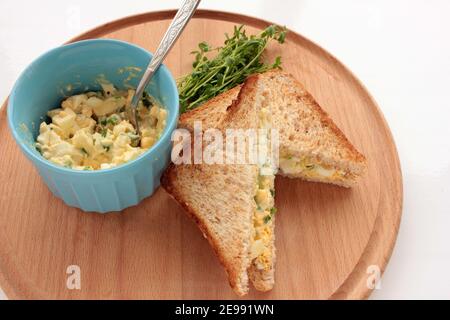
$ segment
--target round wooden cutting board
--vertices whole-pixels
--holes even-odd
[[[138,206],[116,214],[90,214],[68,207],[50,193],[32,166],[20,152],[8,129],[5,106],[0,113],[0,285],[9,298],[72,299],[230,299],[237,298],[228,285],[225,273],[207,242],[194,224],[162,189]],[[290,31],[286,45],[270,45],[267,52],[268,60],[282,54],[285,70],[297,77],[331,116],[353,144],[368,158],[368,174],[352,189],[280,178],[276,182],[278,211],[276,231],[277,263],[275,289],[267,293],[250,292],[246,299],[351,299],[368,298],[371,285],[378,271],[383,272],[390,257],[396,238],[402,210],[402,180],[397,152],[389,129],[377,105],[363,86],[339,61],[312,42]],[[193,58],[190,54],[202,40],[218,46],[223,42],[225,32],[231,33],[234,24],[246,24],[249,32],[256,32],[270,23],[241,15],[199,10],[166,60],[166,64],[177,77],[190,71]],[[173,10],[133,16],[107,24],[81,35],[74,40],[103,37],[129,41],[154,52],[173,15]],[[81,290],[71,290],[66,286],[71,266],[79,266],[81,274]]]

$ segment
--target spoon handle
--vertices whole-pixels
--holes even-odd
[[[131,108],[136,116],[135,108],[137,107],[138,103],[141,98],[144,91],[154,74],[158,69],[169,52],[177,40],[192,17],[201,0],[185,0],[175,16],[158,47],[143,76],[137,88],[131,103]],[[134,124],[138,132],[139,132],[138,120],[134,117]]]

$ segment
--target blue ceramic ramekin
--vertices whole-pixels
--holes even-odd
[[[165,65],[161,67],[147,88],[147,92],[159,101],[168,112],[167,126],[160,140],[148,151],[133,161],[112,169],[96,171],[78,171],[58,166],[46,160],[34,147],[34,142],[39,132],[39,124],[45,120],[47,111],[58,107],[65,97],[83,92],[101,90],[98,80],[105,79],[119,88],[136,87],[140,78],[151,58],[151,53],[132,44],[114,40],[88,40],[67,45],[51,50],[34,61],[22,74],[16,83],[10,96],[8,106],[8,123],[16,141],[25,155],[32,162],[47,185],[54,195],[62,199],[67,205],[79,208],[88,212],[116,212],[135,205],[152,194],[159,185],[162,173],[170,161],[171,145],[171,135],[177,124],[179,113],[179,102],[176,82]]]

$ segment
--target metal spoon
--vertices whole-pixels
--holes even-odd
[[[140,133],[137,109],[138,104],[147,86],[169,52],[177,40],[192,17],[201,0],[185,0],[175,16],[158,47],[145,72],[136,90],[129,107],[129,111],[131,111],[131,115],[129,115],[129,119],[136,129],[136,133],[140,137]]]

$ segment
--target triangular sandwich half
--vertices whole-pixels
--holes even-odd
[[[179,165],[171,164],[162,177],[162,187],[176,199],[197,224],[208,240],[225,268],[232,288],[240,296],[247,294],[249,278],[258,290],[265,291],[272,289],[274,282],[275,252],[274,237],[274,173],[263,175],[259,164],[204,164]],[[263,125],[261,119],[265,119],[270,127],[271,120],[264,117],[271,114],[265,110],[261,84],[256,76],[248,79],[234,102],[230,106],[219,127],[223,133],[228,129],[260,129]]]
[[[351,187],[366,170],[366,159],[349,141],[342,132],[315,100],[293,76],[282,71],[277,70],[267,72],[259,76],[264,88],[263,93],[272,111],[273,127],[279,130],[280,136],[280,158],[279,165],[281,174],[293,178],[300,178],[311,181],[331,183],[347,187]],[[219,126],[230,110],[233,100],[237,99],[241,87],[239,86],[207,102],[195,110],[183,114],[180,118],[179,127],[191,129],[195,121],[202,121],[203,128],[213,128]]]

